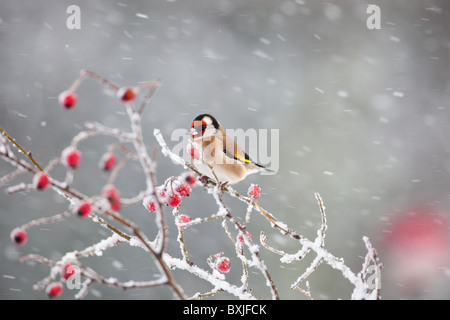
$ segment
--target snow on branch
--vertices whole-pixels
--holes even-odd
[[[251,185],[247,195],[242,195],[229,186],[202,176],[195,166],[171,151],[159,129],[155,128],[153,133],[163,155],[185,170],[182,174],[169,177],[162,183],[157,183],[155,156],[149,153],[143,139],[141,123],[144,110],[161,83],[158,79],[149,81],[133,86],[121,88],[94,72],[83,70],[71,86],[59,96],[59,102],[65,109],[72,109],[80,102],[75,91],[88,78],[114,92],[126,111],[131,127],[129,132],[116,128],[110,128],[96,122],[85,122],[85,129],[76,134],[64,150],[43,166],[0,126],[0,157],[12,166],[12,170],[0,177],[0,186],[9,185],[5,190],[9,194],[20,192],[42,192],[49,188],[68,201],[66,210],[37,218],[12,230],[10,239],[18,245],[25,245],[29,240],[27,230],[37,226],[56,223],[62,220],[79,218],[105,229],[108,234],[105,238],[80,250],[66,252],[58,262],[37,254],[24,255],[19,261],[36,261],[48,266],[50,270],[49,275],[37,283],[33,288],[38,291],[46,290],[48,297],[56,297],[62,293],[64,287],[75,291],[74,298],[79,299],[85,297],[93,283],[115,288],[128,289],[140,289],[164,286],[170,288],[176,299],[202,299],[226,292],[240,299],[255,299],[265,296],[264,292],[255,292],[249,285],[251,276],[255,271],[265,279],[264,284],[271,299],[281,299],[280,291],[272,275],[280,270],[269,270],[261,254],[261,250],[280,256],[280,264],[300,263],[307,254],[315,254],[314,260],[292,282],[290,288],[297,290],[309,299],[313,298],[308,277],[324,263],[339,271],[354,286],[351,299],[380,299],[381,277],[381,265],[376,252],[367,237],[362,238],[367,251],[360,273],[355,273],[345,264],[343,259],[335,256],[326,249],[325,241],[327,224],[324,202],[319,194],[315,195],[318,202],[321,224],[313,241],[299,234],[262,207],[259,198],[261,191],[259,186]],[[158,270],[158,275],[150,274],[147,281],[120,281],[113,277],[101,274],[87,265],[90,256],[102,256],[104,252],[120,245],[138,248],[151,257]],[[78,167],[82,165],[82,142],[99,135],[109,136],[115,139],[99,162],[100,168],[109,173],[109,177],[100,194],[87,194],[73,187]],[[206,262],[210,269],[206,270],[189,253],[196,250],[186,242],[186,235],[194,225],[207,224],[213,229],[212,221],[222,221],[216,232],[224,232],[234,248],[235,257],[225,256],[223,252],[211,252]],[[269,239],[262,230],[259,239],[253,239],[247,228],[252,222],[251,216],[256,211],[268,222],[267,226],[296,241],[299,247],[296,253],[288,253],[267,243]],[[139,162],[145,182],[145,188],[129,198],[121,197],[121,187],[115,178],[131,161]],[[187,216],[183,200],[192,192],[203,193],[203,197],[212,197],[217,207],[217,211],[204,218]],[[121,214],[122,208],[138,205],[140,211],[153,213],[158,232],[152,235],[144,233],[135,222]],[[206,292],[199,292],[197,288],[182,287],[172,270],[180,270],[209,283],[210,287]],[[238,221],[223,200],[227,196],[242,203],[242,211],[245,215],[245,222]],[[173,256],[166,251],[168,241],[178,241],[179,253]],[[62,166],[66,172],[64,179],[58,180],[51,174],[56,166]],[[227,276],[229,272],[240,273],[240,283],[231,283]],[[167,208],[171,208],[176,224],[168,226],[166,216]],[[34,176],[31,183],[25,179],[18,181],[25,173]],[[174,227],[176,238],[170,238],[168,231]],[[230,261],[240,261],[241,267],[235,266]],[[137,103],[140,92],[144,92],[141,102]],[[301,283],[306,283],[306,290],[300,287]],[[14,146],[20,155],[13,153]]]
[[[317,236],[315,240],[311,241],[292,230],[285,224],[278,220],[270,213],[263,209],[255,199],[241,195],[229,187],[224,189],[232,196],[247,204],[250,211],[253,207],[263,215],[267,219],[271,226],[277,229],[282,234],[290,237],[298,241],[301,247],[295,254],[288,254],[280,250],[272,248],[266,244],[267,238],[262,231],[261,233],[260,242],[263,247],[281,256],[280,261],[283,263],[290,263],[301,260],[311,251],[315,253],[316,257],[303,274],[298,277],[296,281],[291,285],[291,289],[297,289],[311,298],[309,284],[307,281],[307,291],[299,288],[300,283],[306,280],[319,266],[323,262],[340,271],[344,277],[354,285],[354,290],[351,297],[355,299],[380,299],[381,281],[381,264],[378,259],[376,251],[371,245],[368,237],[363,238],[367,251],[362,271],[357,274],[351,271],[349,267],[345,265],[344,260],[333,255],[325,249],[325,239],[327,227],[327,223],[324,203],[319,193],[315,194],[319,207],[321,218],[321,225],[317,232]],[[160,130],[155,130],[154,133],[163,151],[163,154],[170,158],[176,163],[187,166],[183,159],[171,152],[161,135]],[[210,180],[206,185],[208,191],[214,195],[219,209],[224,206],[217,188],[218,184]],[[257,251],[258,246],[251,241],[246,235],[245,243],[253,253]],[[368,281],[367,277],[369,268],[375,272],[376,278],[375,284]],[[235,223],[240,231],[245,232],[245,227],[239,225],[228,212],[225,216]],[[248,211],[246,224],[248,224],[249,216]],[[275,293],[272,297],[276,297]]]

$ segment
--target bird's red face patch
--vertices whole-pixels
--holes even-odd
[[[194,120],[191,125],[191,128],[195,130],[196,132],[196,134],[191,137],[196,138],[203,136],[204,133],[207,127],[207,123],[203,120]]]

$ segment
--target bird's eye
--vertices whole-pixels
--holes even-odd
[[[191,128],[194,128],[197,133],[198,136],[203,135],[205,131],[207,128],[207,124],[204,120],[200,121],[196,120],[192,122]]]

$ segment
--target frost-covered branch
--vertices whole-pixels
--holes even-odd
[[[171,151],[157,127],[153,132],[163,154],[185,170],[182,174],[169,177],[162,183],[157,183],[155,154],[150,155],[144,142],[141,123],[145,108],[160,85],[160,80],[151,80],[132,87],[119,87],[94,72],[83,70],[71,86],[59,96],[60,105],[69,110],[77,106],[78,98],[75,92],[85,79],[92,79],[115,93],[119,101],[123,103],[130,124],[129,131],[108,127],[96,122],[85,122],[86,129],[76,134],[65,149],[45,166],[39,165],[32,155],[0,127],[0,157],[10,164],[14,169],[0,177],[0,186],[8,185],[5,191],[10,194],[18,192],[41,192],[49,188],[67,200],[67,209],[49,216],[36,218],[14,229],[11,234],[12,241],[19,245],[24,245],[28,239],[27,229],[64,220],[80,218],[105,228],[109,235],[81,250],[65,252],[57,262],[35,253],[24,256],[19,261],[38,261],[50,267],[49,275],[33,286],[37,290],[45,289],[50,298],[61,294],[64,283],[67,287],[76,284],[77,293],[73,296],[78,299],[85,297],[93,283],[121,289],[138,289],[168,286],[177,299],[201,299],[226,292],[240,299],[255,299],[264,295],[255,292],[248,286],[254,270],[263,276],[266,288],[273,300],[282,298],[272,275],[279,270],[269,270],[260,252],[261,245],[269,252],[280,256],[280,263],[299,263],[308,254],[316,254],[313,260],[290,286],[312,300],[308,278],[321,264],[326,264],[339,271],[354,287],[351,297],[355,299],[380,299],[381,265],[376,252],[367,238],[363,238],[367,251],[361,271],[355,275],[345,263],[343,259],[336,257],[326,249],[325,242],[327,223],[324,203],[320,195],[315,194],[319,206],[321,225],[313,242],[290,228],[273,214],[264,209],[259,198],[261,191],[259,186],[251,185],[246,195],[238,193],[232,187],[202,176],[195,166]],[[87,265],[91,256],[102,256],[104,252],[120,245],[138,248],[151,257],[159,271],[159,275],[148,275],[151,280],[141,281],[132,280],[120,281],[113,277],[101,274]],[[84,141],[100,135],[107,136],[116,140],[107,147],[107,152],[99,159],[100,168],[110,175],[99,194],[87,194],[73,187],[81,161]],[[207,262],[210,270],[199,267],[199,262],[188,253],[195,251],[186,240],[185,234],[191,232],[191,227],[200,224],[211,224],[218,220],[222,222],[218,232],[224,232],[234,248],[235,257],[243,267],[235,267],[230,264],[232,260],[221,252],[211,252]],[[287,253],[268,244],[268,238],[262,230],[258,244],[247,230],[252,224],[252,216],[257,211],[268,223],[269,227],[298,242],[299,248],[296,253]],[[121,187],[115,178],[132,161],[138,162],[145,181],[145,188],[128,198],[121,197]],[[182,199],[194,190],[214,199],[218,210],[202,218],[188,216]],[[139,209],[153,213],[157,230],[155,234],[146,234],[135,222],[121,214],[122,208],[135,206],[141,203]],[[186,272],[208,283],[211,287],[203,293],[193,288],[183,288],[173,274],[173,270]],[[245,215],[245,222],[239,222],[226,204],[224,197],[242,202],[242,211]],[[168,241],[178,241],[180,251],[173,256],[166,251]],[[53,171],[56,166],[62,166],[66,173],[63,180],[54,178]],[[232,284],[226,275],[229,271],[241,273],[240,282]],[[168,225],[165,212],[170,206],[175,219],[175,225]],[[17,157],[10,147],[16,147],[24,157]],[[146,92],[140,102],[135,106],[138,94]],[[23,178],[26,173],[34,178],[30,181]],[[306,282],[306,290],[299,287],[302,282]],[[176,232],[167,232],[171,228],[176,228]],[[172,234],[176,234],[176,239],[170,239]]]
[[[276,229],[282,234],[290,237],[298,241],[301,247],[299,251],[294,254],[288,254],[281,250],[271,247],[266,243],[267,238],[262,231],[261,234],[260,243],[270,251],[281,256],[280,262],[285,263],[289,263],[302,260],[309,252],[313,251],[316,255],[313,261],[291,286],[291,289],[299,289],[299,284],[304,281],[324,262],[333,268],[341,271],[342,275],[353,284],[355,288],[352,295],[353,299],[380,299],[381,279],[381,265],[378,260],[376,252],[372,247],[367,237],[363,238],[368,251],[362,271],[358,275],[351,271],[342,258],[336,257],[325,249],[325,241],[326,231],[328,227],[326,218],[325,207],[321,196],[317,193],[315,194],[319,207],[321,219],[321,225],[317,232],[316,240],[312,241],[298,234],[276,218],[259,204],[257,200],[241,195],[228,186],[223,191],[248,205],[245,226],[249,223],[251,211],[253,208],[261,213],[268,221],[272,227]],[[191,169],[188,163],[178,156],[170,151],[159,130],[155,130],[154,133],[163,150],[163,154],[172,159],[174,163]],[[377,280],[374,286],[366,281],[368,266],[373,266],[376,271]],[[216,191],[215,195],[218,207],[224,209],[223,202]],[[207,184],[207,190],[214,190],[217,184],[209,180]],[[245,228],[239,225],[237,226],[245,234],[245,243],[249,245],[248,241],[250,240],[245,233]],[[301,289],[299,290],[309,298],[311,298],[309,289],[305,290]],[[256,247],[250,244],[249,248],[254,250]],[[274,297],[276,297],[275,290],[274,288]],[[194,167],[193,171],[198,173]]]

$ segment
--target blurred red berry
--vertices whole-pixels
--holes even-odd
[[[261,191],[260,187],[258,185],[252,184],[251,185],[248,190],[248,196],[252,199],[258,199],[260,197]]]
[[[189,171],[186,172],[185,172],[181,175],[181,179],[190,186],[192,187],[196,182],[196,175],[193,173]]]
[[[26,231],[20,228],[15,228],[11,233],[11,239],[14,243],[18,245],[22,245],[26,243],[28,237]]]
[[[49,298],[52,298],[57,297],[61,295],[63,291],[63,288],[62,283],[58,282],[53,282],[48,285],[46,289],[46,292]]]
[[[167,201],[167,197],[168,197],[167,193],[167,189],[163,188],[162,187],[160,191],[158,188],[157,195],[157,196],[160,202],[163,203]]]
[[[181,228],[184,228],[184,226],[182,226],[182,225],[187,223],[191,221],[191,218],[187,215],[182,214],[177,217],[178,224],[179,224]]]
[[[90,214],[92,210],[91,203],[88,201],[86,200],[82,200],[77,206],[77,215],[82,218],[86,217]]]
[[[201,151],[200,146],[196,143],[189,143],[187,147],[187,150],[191,158],[191,159],[195,159],[197,160],[201,159],[202,152]]]
[[[62,154],[62,158],[64,165],[75,169],[79,166],[81,159],[81,155],[80,151],[73,147],[68,147],[63,150]]]
[[[33,182],[34,187],[38,190],[42,190],[46,189],[49,184],[49,179],[48,175],[42,172],[38,172],[34,177]]]
[[[99,166],[103,169],[103,170],[108,171],[112,170],[116,163],[117,159],[117,158],[115,154],[111,152],[108,152],[104,154],[100,160]]]
[[[148,196],[143,199],[143,204],[146,209],[150,212],[156,212],[156,204],[153,197],[152,196]]]
[[[407,287],[412,291],[417,289],[423,282],[429,280],[438,273],[440,268],[447,263],[450,256],[450,244],[449,227],[448,222],[444,214],[433,208],[423,207],[413,207],[394,217],[384,229],[384,240],[383,245],[386,258],[389,260],[390,270],[395,273],[396,281]]]
[[[120,198],[117,190],[114,186],[110,185],[106,185],[108,186],[105,186],[102,192],[104,199],[105,197],[108,201],[112,210],[115,211],[119,211],[121,207]]]
[[[181,203],[181,199],[180,195],[174,193],[174,194],[169,195],[167,198],[167,204],[172,207],[176,207]]]
[[[156,212],[156,205],[154,201],[152,201],[148,204],[147,209],[151,212]]]
[[[216,265],[217,269],[223,273],[226,273],[230,271],[230,262],[229,258],[225,257],[220,257],[217,261]]]
[[[124,87],[120,89],[119,90],[117,93],[118,98],[122,100],[124,102],[129,102],[135,99],[136,95],[136,92],[134,88],[126,87]]]
[[[184,183],[181,183],[176,189],[175,191],[182,197],[184,197],[189,196],[190,190],[190,189],[188,185]]]
[[[68,279],[74,275],[75,275],[76,271],[75,266],[71,263],[65,263],[67,264],[63,265],[61,272],[61,276],[65,279],[67,280]]]
[[[75,93],[70,91],[65,91],[61,93],[58,98],[60,104],[67,109],[71,109],[72,108],[76,105],[77,101],[77,97]]]
[[[239,239],[240,243],[245,244],[245,240],[243,235],[241,232],[238,236],[238,241]],[[248,232],[246,232],[246,234],[250,239],[251,241],[252,237],[251,234]]]

